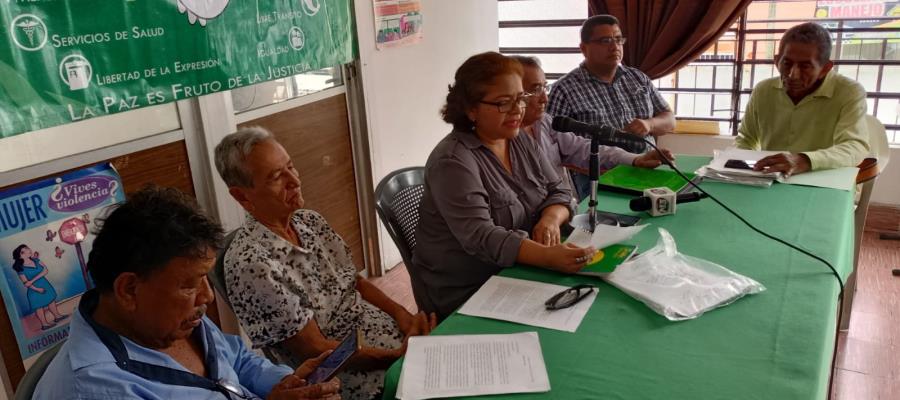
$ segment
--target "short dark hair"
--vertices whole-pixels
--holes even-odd
[[[595,27],[602,25],[614,25],[619,26],[620,24],[618,19],[612,15],[602,14],[595,15],[586,19],[582,25],[580,33],[582,43],[588,43],[591,39]]]
[[[97,223],[100,227],[94,240],[87,264],[88,269],[97,289],[103,292],[111,291],[115,280],[121,273],[132,272],[143,277],[161,269],[177,257],[206,258],[209,250],[218,250],[222,241],[222,229],[219,224],[202,212],[192,198],[174,188],[163,188],[151,185],[129,196],[126,202],[105,209],[105,218],[98,218]]]
[[[806,22],[795,26],[786,31],[780,40],[778,49],[779,57],[783,54],[784,48],[787,43],[802,43],[815,44],[818,50],[818,60],[820,64],[824,64],[830,61],[832,42],[831,36],[827,29],[816,23],[812,22]]]
[[[444,121],[453,125],[455,130],[472,132],[474,128],[473,122],[468,118],[467,111],[476,106],[485,94],[487,86],[491,84],[496,77],[505,74],[517,74],[520,78],[524,75],[522,65],[514,59],[495,52],[485,52],[470,57],[458,68],[455,74],[455,81],[453,85],[449,86],[445,104],[441,111],[441,115]]]
[[[541,64],[540,60],[536,57],[532,56],[516,55],[511,55],[509,57],[519,62],[522,66],[526,67],[541,68]]]

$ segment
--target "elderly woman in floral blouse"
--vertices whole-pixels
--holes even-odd
[[[385,369],[405,352],[405,337],[427,333],[435,326],[435,315],[412,315],[365,279],[357,277],[348,247],[319,213],[304,208],[298,173],[285,149],[266,130],[259,128],[246,128],[225,137],[215,150],[216,166],[230,193],[247,212],[246,219],[225,254],[225,282],[234,311],[255,347],[268,347],[282,362],[295,365],[326,350],[335,348],[342,338],[359,328],[365,338],[364,348],[349,362],[348,370],[338,375],[342,383],[342,396],[346,399],[365,399],[377,396],[381,389]]]

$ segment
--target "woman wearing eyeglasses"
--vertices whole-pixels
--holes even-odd
[[[537,145],[531,137],[519,134],[527,99],[522,87],[523,68],[517,61],[494,52],[487,52],[470,57],[457,71],[441,113],[444,120],[453,125],[453,131],[435,146],[426,164],[424,193],[410,274],[425,287],[423,303],[418,307],[444,318],[462,304],[491,276],[518,263],[534,265],[567,273],[577,272],[594,253],[594,249],[560,244],[560,226],[571,218],[571,192],[562,186],[561,180],[547,160],[540,155]]]

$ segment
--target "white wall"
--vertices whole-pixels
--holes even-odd
[[[430,152],[439,140],[450,132],[451,127],[440,119],[439,112],[456,69],[465,59],[474,54],[498,48],[497,1],[477,0],[422,0],[424,38],[421,42],[404,47],[375,50],[372,0],[356,0],[355,7],[369,135],[372,152],[372,168],[375,185],[391,171],[405,167],[424,164]],[[380,227],[382,264],[389,268],[401,261],[400,255],[387,233]]]
[[[660,140],[660,145],[669,149],[675,154],[702,155],[711,155],[714,149],[720,150],[733,145],[733,136],[681,135],[665,135]],[[896,146],[891,148],[890,160],[886,168],[879,177],[872,193],[870,202],[900,206],[900,147]]]
[[[891,161],[888,163],[887,167],[878,178],[877,182],[873,190],[872,195],[871,202],[876,203],[889,204],[900,207],[900,146],[891,148],[890,157]]]

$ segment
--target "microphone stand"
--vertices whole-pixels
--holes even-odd
[[[597,200],[597,195],[599,176],[599,139],[597,134],[591,135],[591,140],[589,162],[590,192],[588,207],[590,230],[593,234],[597,223],[596,208],[598,203]]]

